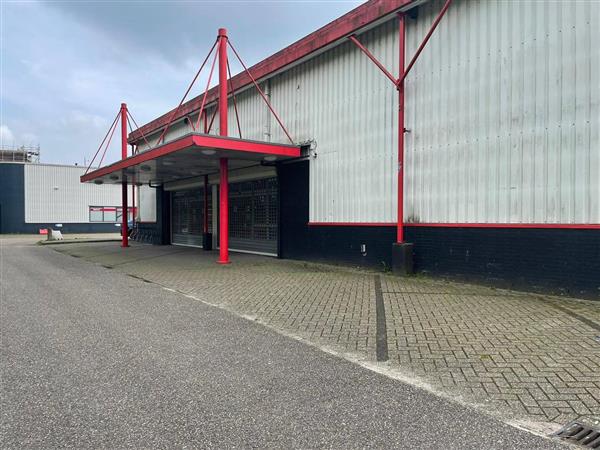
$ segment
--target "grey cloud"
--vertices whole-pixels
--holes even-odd
[[[150,120],[176,105],[215,37],[218,26],[228,28],[233,42],[248,64],[252,64],[307,34],[356,6],[358,1],[343,2],[198,2],[57,1],[53,2],[4,3],[2,47],[1,54],[3,65],[2,126],[10,130],[18,142],[37,138],[42,148],[42,160],[46,162],[80,163],[94,151],[112,120],[120,103],[126,100],[140,125]],[[199,86],[205,85],[201,78]]]

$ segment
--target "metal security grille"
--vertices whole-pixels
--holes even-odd
[[[203,189],[191,189],[189,190],[172,192],[171,202],[172,220],[171,226],[172,234],[172,244],[196,246],[201,247],[202,243],[204,216],[204,194]],[[209,225],[211,222],[211,212],[210,189],[209,191],[208,201]]]
[[[231,184],[229,190],[229,238],[230,248],[234,250],[242,250],[277,255],[278,233],[278,187],[277,178],[267,178],[269,179],[254,180]]]

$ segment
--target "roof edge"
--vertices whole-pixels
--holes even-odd
[[[261,79],[353,33],[386,16],[419,0],[370,0],[347,13],[254,65],[248,69],[256,80]],[[165,126],[176,108],[173,109],[130,133],[129,142],[135,142],[141,138],[142,134],[146,136]],[[199,109],[202,95],[200,95],[183,103],[173,121],[180,119]],[[250,84],[251,80],[245,72],[241,72],[230,79],[236,90],[241,89]],[[207,98],[207,105],[218,98],[218,85],[208,91]]]

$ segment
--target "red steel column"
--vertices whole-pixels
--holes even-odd
[[[403,228],[404,224],[403,212],[404,208],[404,153],[405,113],[404,108],[405,98],[404,81],[403,77],[405,69],[405,17],[404,13],[398,13],[399,23],[399,70],[398,99],[398,165],[397,182],[398,186],[397,201],[397,243],[404,243],[404,232]]]
[[[128,197],[128,191],[127,180],[124,174],[122,182],[122,240],[121,247],[128,247]],[[122,143],[121,147],[122,159],[127,159],[127,107],[125,103],[122,103],[120,112],[121,116],[121,135]]]
[[[220,158],[220,206],[219,210],[220,216],[220,227],[219,234],[220,253],[218,263],[223,264],[229,264],[228,237],[229,232],[228,225],[228,162],[227,158]],[[219,41],[219,109],[220,136],[228,136],[227,121],[227,30],[221,27],[218,32]]]

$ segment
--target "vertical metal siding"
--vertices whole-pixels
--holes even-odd
[[[25,223],[89,223],[89,206],[121,206],[121,185],[97,185],[90,183],[81,183],[79,179],[85,171],[84,167],[34,164],[26,164],[24,168],[25,200]],[[130,190],[129,198],[132,199]]]
[[[407,80],[407,149],[407,219],[414,222],[489,223],[600,223],[600,171],[598,130],[600,123],[600,3],[593,1],[462,1],[454,2]],[[443,3],[436,1],[421,5],[417,21],[408,21],[408,54],[412,55]]]
[[[145,185],[137,187],[137,202],[139,211],[138,216],[138,220],[142,222],[156,222],[157,218],[156,213],[156,189]]]
[[[310,161],[310,221],[389,221],[395,213],[395,133],[396,89],[349,41],[327,52],[272,79],[272,94],[273,104],[296,141],[317,140],[317,157]],[[362,35],[360,40],[390,68],[394,65],[397,46],[395,24],[391,22]],[[286,138],[278,126],[273,124],[273,141],[285,142]]]
[[[240,93],[236,93],[236,101],[242,136],[245,139],[265,141],[270,141],[268,126],[268,110],[263,100],[253,87]],[[230,96],[228,104],[228,135],[234,137],[239,137],[235,111],[232,97]],[[216,135],[219,131],[218,116],[213,127]],[[264,84],[260,89],[264,89]]]
[[[479,223],[600,223],[600,2],[591,0],[515,1],[455,0],[406,81],[406,140],[405,219],[410,222]],[[310,163],[310,220],[318,222],[395,222],[396,216],[397,92],[388,79],[354,46],[347,42],[265,81],[262,86],[297,143],[315,139],[317,156]],[[237,95],[243,137],[285,143],[287,139],[253,87]],[[392,73],[397,74],[398,40],[397,21],[393,19],[358,37]],[[417,19],[407,19],[407,56],[411,57],[443,4],[437,0],[420,5]],[[229,102],[229,136],[238,136],[231,98]],[[188,127],[170,131],[167,141],[192,130]],[[218,134],[218,119],[210,133]]]

